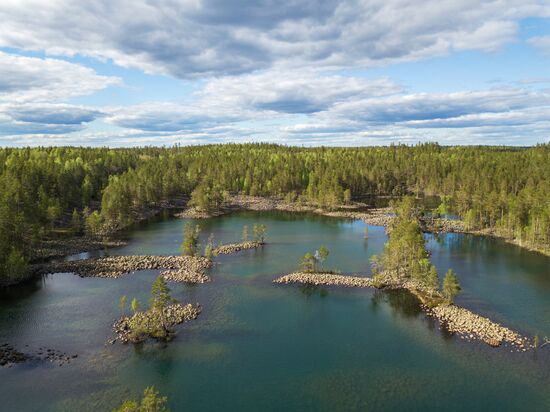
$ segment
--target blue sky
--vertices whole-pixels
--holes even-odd
[[[191,144],[262,141],[294,145],[379,145],[436,141],[442,144],[487,144],[530,145],[550,142],[550,0],[522,1],[464,1],[429,0],[418,2],[398,0],[345,1],[317,0],[287,1],[161,0],[153,1],[105,0],[82,2],[66,0],[4,0],[0,5],[0,141],[1,146],[53,145],[120,146]]]

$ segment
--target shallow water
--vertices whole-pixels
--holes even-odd
[[[199,319],[181,326],[175,340],[166,346],[151,343],[140,347],[107,344],[113,319],[119,316],[118,299],[122,294],[147,302],[150,285],[158,271],[141,271],[119,279],[83,279],[70,274],[58,274],[0,292],[0,343],[7,342],[30,353],[44,346],[80,356],[69,365],[33,362],[0,370],[0,410],[13,411],[110,410],[125,398],[138,395],[146,386],[153,385],[169,398],[171,410],[252,410],[294,411],[317,410],[510,410],[537,411],[550,409],[550,348],[522,354],[465,342],[438,329],[438,324],[422,315],[415,300],[405,293],[384,293],[366,289],[304,288],[271,284],[272,279],[295,269],[300,256],[325,244],[331,252],[325,266],[347,273],[369,274],[368,257],[381,251],[386,237],[382,227],[369,226],[369,239],[363,239],[364,223],[302,214],[244,212],[199,222],[205,239],[212,232],[217,242],[239,241],[243,224],[265,223],[268,228],[268,244],[263,249],[217,258],[211,273],[214,282],[197,286],[171,285],[174,297],[183,302],[198,302],[204,307]],[[495,240],[471,236],[449,234],[440,236],[426,235],[434,263],[442,275],[451,266],[457,273],[465,291],[457,300],[461,304],[530,335],[550,336],[550,259]],[[129,246],[108,252],[112,254],[178,254],[184,220],[163,220],[139,226],[131,233]]]

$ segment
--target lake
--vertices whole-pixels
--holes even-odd
[[[60,367],[53,363],[32,362],[0,369],[0,411],[107,411],[119,405],[125,398],[138,396],[146,386],[154,385],[168,400],[172,411],[272,411],[405,410],[412,411],[511,410],[534,411],[550,410],[550,347],[523,353],[466,342],[439,329],[437,322],[424,316],[415,300],[405,292],[383,292],[365,289],[315,288],[272,284],[273,279],[296,269],[300,257],[324,244],[331,252],[324,266],[347,273],[369,275],[369,257],[382,251],[386,236],[383,227],[368,226],[369,239],[364,239],[365,223],[306,214],[242,212],[200,221],[203,241],[212,233],[216,243],[239,242],[243,225],[266,224],[268,245],[260,249],[219,257],[210,272],[212,283],[191,286],[171,283],[172,295],[181,302],[200,303],[204,309],[198,319],[180,326],[175,340],[166,345],[151,343],[142,346],[107,344],[114,319],[120,316],[119,296],[137,297],[144,305],[158,271],[140,271],[118,279],[83,278],[70,274],[49,275],[35,281],[0,291],[0,343],[10,343],[21,351],[36,352],[41,346],[79,355],[73,363]],[[455,234],[426,235],[428,246],[441,277],[449,267],[457,272],[463,290],[456,303],[528,335],[550,336],[550,258],[489,238]],[[112,254],[178,254],[185,220],[157,219],[132,229],[127,246],[106,252]]]

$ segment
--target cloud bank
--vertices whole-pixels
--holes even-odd
[[[503,143],[528,144],[547,140],[550,135],[550,92],[540,80],[510,83],[497,87],[420,93],[384,74],[385,67],[473,50],[488,55],[520,41],[520,22],[528,17],[550,18],[550,0],[505,0],[475,1],[427,0],[419,3],[402,0],[292,0],[283,2],[271,0],[246,1],[200,0],[97,0],[89,3],[69,0],[3,0],[0,9],[0,144],[109,144],[113,145],[191,143],[238,141],[273,141],[292,144],[369,144],[437,140],[450,143]],[[194,91],[182,96],[151,100],[145,97],[124,103],[80,104],[87,96],[122,85],[126,80],[89,68],[89,61],[125,72],[121,67],[138,72],[129,77],[146,82],[155,75],[192,85]],[[550,55],[550,37],[542,33],[526,40],[527,46]]]

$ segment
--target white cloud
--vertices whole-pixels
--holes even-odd
[[[311,71],[268,71],[260,73],[214,79],[208,82],[199,94],[200,98],[206,102],[220,102],[230,107],[237,106],[286,113],[311,113],[325,110],[337,103],[371,97],[391,95],[401,91],[401,87],[385,78],[373,80],[332,75],[320,75]]]
[[[539,36],[537,37],[529,38],[528,43],[544,52],[545,53],[550,54],[550,36]]]
[[[110,123],[120,127],[151,132],[169,132],[194,131],[242,120],[250,116],[246,111],[240,108],[214,104],[206,106],[200,102],[190,103],[154,102],[124,107],[108,108],[110,114],[107,120]]]
[[[343,67],[365,67],[375,64],[399,62],[445,54],[453,50],[494,50],[516,38],[518,20],[529,16],[550,17],[549,0],[497,0],[482,2],[475,0],[428,0],[421,2],[394,0],[349,1],[311,0],[276,2],[272,0],[249,1],[201,0],[158,0],[154,2],[127,0],[98,0],[91,2],[76,2],[69,0],[4,0],[0,5],[0,47],[45,51],[53,55],[84,55],[102,59],[111,59],[118,65],[182,77],[236,74],[274,67],[305,67],[314,68]]]
[[[0,102],[53,101],[91,94],[107,87],[121,83],[119,78],[98,75],[94,70],[83,66],[56,59],[28,57],[7,53],[0,51]]]

